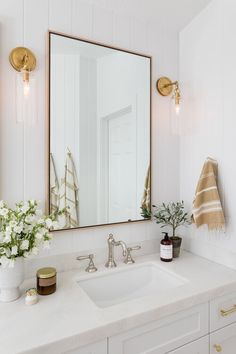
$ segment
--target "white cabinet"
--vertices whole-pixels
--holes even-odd
[[[123,332],[87,346],[65,352],[62,354],[215,354],[219,353],[226,354],[236,354],[236,293],[232,293],[217,298],[207,303],[204,303],[152,322],[142,326]]]
[[[74,350],[65,352],[64,354],[108,354],[107,349],[107,339],[104,339],[104,340],[91,344],[87,346],[82,347]]]
[[[149,323],[149,324],[120,334],[109,338],[109,354],[164,354],[187,343],[207,334],[208,332],[208,304],[205,303],[167,317],[163,319]],[[204,354],[208,353],[200,353]]]
[[[234,323],[219,330],[211,334],[210,335],[210,354],[222,353],[223,354],[235,354],[236,352],[236,323]]]
[[[208,354],[209,352],[209,336],[206,336],[198,340],[185,345],[175,350],[168,353],[169,354]]]
[[[210,302],[210,332],[221,328],[232,323],[236,322],[236,294],[235,292],[233,293],[219,297],[215,299]],[[236,350],[235,348],[235,352],[236,354]]]

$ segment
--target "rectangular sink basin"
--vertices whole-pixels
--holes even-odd
[[[153,262],[149,262],[138,265],[130,265],[121,269],[107,270],[99,274],[94,275],[78,281],[79,286],[83,289],[94,303],[98,306],[104,308],[138,298],[150,295],[157,295],[185,284],[187,280],[178,276],[173,273],[164,270]]]

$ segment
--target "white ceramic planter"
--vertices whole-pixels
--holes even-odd
[[[23,281],[24,279],[24,257],[20,257],[16,259],[16,260],[13,268],[7,268],[9,267],[3,268],[0,264],[0,301],[5,302],[10,302],[15,300],[20,297],[20,292],[19,287]]]

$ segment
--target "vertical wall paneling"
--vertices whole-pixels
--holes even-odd
[[[42,3],[42,5],[48,1],[49,7],[49,15],[48,13],[49,21],[49,26],[51,30],[67,33],[71,34],[72,28],[72,20],[71,22],[72,14],[72,0],[44,0],[40,2]],[[46,12],[45,15],[46,17]]]
[[[131,22],[129,16],[118,13],[116,13],[115,15],[114,13],[113,32],[113,43],[119,47],[126,48],[130,48],[131,30]]]
[[[0,1],[0,43],[1,51],[0,74],[1,78],[0,83],[0,95],[1,99],[0,110],[1,117],[0,124],[0,169],[1,173],[0,178],[0,199],[4,199],[11,205],[18,201],[23,199],[24,193],[24,172],[22,167],[24,163],[23,152],[24,141],[23,140],[23,124],[16,124],[16,107],[15,103],[16,97],[16,71],[11,67],[8,59],[10,51],[17,46],[22,45],[23,41],[23,0]]]
[[[234,95],[236,75],[235,65],[236,55],[235,47],[232,45],[235,31],[236,29],[236,25],[234,21],[232,22],[235,11],[235,2],[231,0],[227,0],[227,5],[222,12],[222,35],[223,39],[222,43],[222,74],[220,84],[222,85],[223,111],[222,127],[223,137],[221,147],[223,157],[222,158],[222,181],[224,194],[223,199],[226,215],[227,217],[228,235],[230,235],[231,242],[233,242],[232,246],[235,247],[234,238],[236,231],[236,211],[235,207],[236,193],[236,188],[234,188],[234,183],[236,179],[236,169],[232,167],[232,156],[235,150],[235,104]]]
[[[108,0],[8,0],[0,2],[0,30],[1,42],[0,89],[1,101],[0,110],[1,114],[0,137],[0,166],[1,170],[0,185],[0,197],[12,203],[23,199],[35,198],[45,202],[45,152],[46,92],[47,74],[46,70],[47,52],[46,42],[48,29],[54,30],[92,39],[116,46],[149,54],[152,56],[152,103],[153,107],[152,126],[152,162],[153,194],[152,199],[154,203],[164,200],[175,200],[179,198],[178,177],[178,139],[172,135],[169,125],[169,101],[158,96],[155,89],[155,82],[157,77],[165,74],[175,78],[178,73],[178,38],[177,33],[167,32],[161,23],[157,21],[153,22],[142,11],[142,7],[135,8],[135,17],[130,11],[126,11],[127,4],[126,0],[113,1]],[[52,247],[46,254],[52,255],[89,250],[92,244],[94,248],[105,248],[107,234],[112,231],[116,237],[124,239],[129,243],[158,238],[159,227],[153,222],[120,225],[115,225],[69,232],[56,233],[54,239]],[[34,127],[19,125],[15,123],[15,114],[16,110],[14,84],[15,72],[11,68],[8,61],[8,56],[11,49],[24,44],[35,52],[38,64],[35,74],[37,81],[38,122]],[[173,182],[173,175],[177,176]],[[41,257],[45,255],[42,251]]]
[[[131,42],[130,44],[133,49],[133,50],[146,53],[147,51],[147,24],[145,21],[134,18],[133,17],[131,24]]]
[[[236,268],[236,241],[235,237],[236,227],[235,217],[236,213],[235,207],[236,193],[235,181],[236,177],[235,158],[235,89],[236,69],[235,65],[236,51],[233,44],[236,25],[233,20],[236,9],[236,3],[231,0],[224,2],[217,0],[213,0],[206,9],[189,24],[180,34],[180,79],[184,100],[183,111],[181,117],[183,124],[183,133],[180,146],[180,192],[187,205],[191,208],[195,188],[205,157],[210,156],[218,160],[219,168],[219,187],[227,223],[225,232],[208,232],[207,227],[198,228],[192,227],[186,231],[185,245],[190,251],[232,267]]]
[[[45,75],[46,65],[45,50],[47,37],[48,23],[48,1],[46,0],[42,1],[39,8],[35,12],[38,2],[37,0],[24,0],[24,45],[29,48],[35,53],[37,60],[37,66],[36,71],[34,74],[36,82],[36,94],[37,98],[36,102],[37,106],[37,120],[35,125],[25,124],[24,137],[25,141],[24,146],[24,168],[25,166],[24,176],[25,192],[24,199],[30,199],[35,198],[38,200],[44,201],[45,187],[45,150],[46,138],[44,132],[45,132],[46,116],[46,99],[45,95],[46,81]]]
[[[90,39],[92,38],[93,28],[93,6],[91,1],[81,0],[72,0],[72,31],[73,35]]]
[[[93,37],[95,40],[103,42],[108,44],[112,44],[113,40],[113,12],[110,10],[106,8],[100,8],[96,6],[94,7],[93,30]]]

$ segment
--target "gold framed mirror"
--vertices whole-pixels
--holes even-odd
[[[49,31],[49,151],[48,162],[49,172],[48,195],[48,205],[50,212],[58,209],[67,208],[67,212],[59,221],[59,230],[147,220],[151,202],[151,56],[140,54],[60,33]]]

